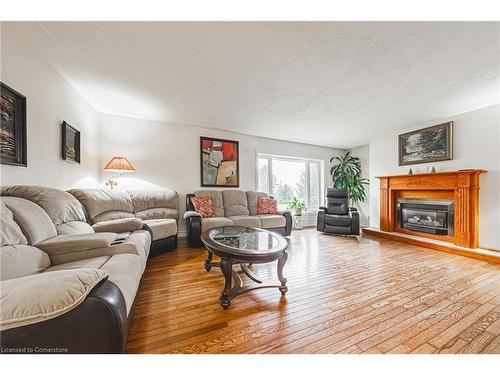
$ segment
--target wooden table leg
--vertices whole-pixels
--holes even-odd
[[[208,273],[210,271],[212,267],[221,267],[220,262],[214,262],[212,261],[213,257],[213,253],[208,250],[207,249],[208,253],[207,258],[206,258],[204,267]]]
[[[221,269],[224,275],[225,280],[225,284],[224,289],[221,295],[220,300],[221,305],[224,309],[228,309],[230,305],[230,291],[232,286],[233,270],[232,271],[233,262],[229,260],[221,259]]]
[[[284,252],[284,253],[280,259],[279,257],[277,268],[278,277],[280,282],[281,282],[281,286],[279,287],[279,291],[280,289],[282,295],[285,295],[288,290],[288,287],[286,286],[287,280],[284,276],[283,274],[283,270],[287,260],[288,256],[287,252]]]
[[[207,257],[205,261],[205,266],[204,266],[207,272],[209,272],[211,268],[211,264],[213,256],[212,252],[211,252],[208,250],[207,249],[208,253]]]

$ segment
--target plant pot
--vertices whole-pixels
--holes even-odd
[[[303,210],[301,209],[293,209],[292,211],[293,215],[298,216],[302,216],[302,214]]]

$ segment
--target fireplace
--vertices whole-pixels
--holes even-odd
[[[460,247],[477,248],[479,240],[479,176],[487,171],[480,169],[468,169],[455,171],[387,176],[377,177],[380,181],[380,232],[398,232],[452,243]],[[409,211],[417,207],[417,213],[407,216],[403,224],[401,220],[401,203],[412,204],[418,204],[423,202],[431,205],[431,207],[409,206]],[[434,212],[430,213],[420,211],[430,208]],[[410,224],[414,224],[412,229],[406,229]],[[422,217],[414,215],[422,215],[425,220],[421,222]],[[404,198],[408,201],[400,201]],[[412,221],[407,219],[413,217]]]
[[[438,199],[421,199],[413,198],[409,199],[397,198],[397,224],[402,228],[413,231],[453,237],[454,231],[454,202],[450,200]]]

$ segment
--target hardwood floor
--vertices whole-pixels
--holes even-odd
[[[223,278],[219,269],[212,269],[208,274],[203,267],[206,250],[189,248],[183,240],[176,250],[152,259],[145,273],[129,333],[127,351],[131,353],[500,353],[500,265],[383,239],[361,239],[330,236],[308,229],[294,232],[290,238],[289,257],[285,269],[289,290],[284,298],[277,289],[262,289],[244,294],[233,300],[229,310],[222,310],[218,299],[223,286]],[[276,278],[276,264],[253,266],[254,272],[264,278]],[[242,274],[243,281],[250,281]]]

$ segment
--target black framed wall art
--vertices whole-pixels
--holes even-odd
[[[0,81],[0,110],[1,114],[0,135],[0,162],[4,164],[27,167],[27,129],[26,106],[26,97]]]
[[[453,122],[448,122],[425,128],[399,135],[398,144],[399,142],[399,166],[449,160],[453,160]]]
[[[63,160],[65,160],[76,163],[80,163],[80,131],[70,125],[64,121],[62,124],[62,156]]]
[[[200,137],[200,163],[201,187],[239,187],[239,145],[238,141],[227,140],[207,137]]]

